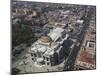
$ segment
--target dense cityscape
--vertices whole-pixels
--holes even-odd
[[[12,50],[11,54],[12,58],[11,57],[12,63],[12,73],[15,74],[31,73],[50,72],[72,71],[83,70],[91,70],[96,69],[96,6],[84,5],[65,4],[49,3],[37,2],[17,1],[12,1],[11,6],[11,11],[12,31]]]

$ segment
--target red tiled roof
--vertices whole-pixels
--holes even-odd
[[[80,53],[80,58],[79,56],[78,61],[86,62],[87,63],[91,64],[95,64],[95,55],[93,55],[87,52],[88,51],[84,51]]]

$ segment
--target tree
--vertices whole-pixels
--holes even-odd
[[[17,75],[21,70],[20,70],[16,68],[12,68],[12,70],[11,74],[13,75]]]

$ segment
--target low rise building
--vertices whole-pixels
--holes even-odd
[[[82,51],[78,57],[75,65],[75,69],[79,70],[86,69],[95,69],[95,63],[96,65],[95,59],[95,55],[92,54],[86,51]]]

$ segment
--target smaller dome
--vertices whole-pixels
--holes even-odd
[[[41,42],[47,43],[51,41],[51,38],[47,36],[42,36],[40,40],[41,40]]]

